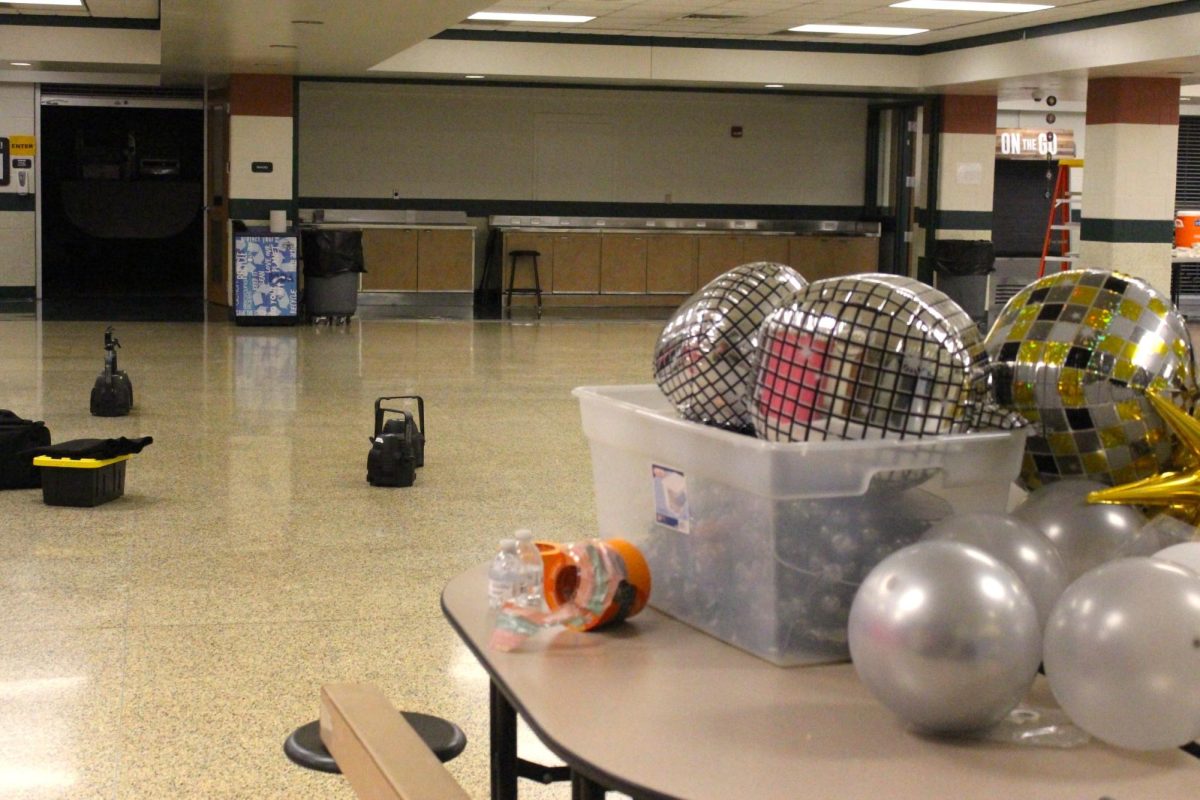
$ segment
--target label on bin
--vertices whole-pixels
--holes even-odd
[[[690,517],[688,507],[686,481],[683,473],[675,469],[653,463],[652,470],[656,517],[658,523],[686,534],[690,532]]]

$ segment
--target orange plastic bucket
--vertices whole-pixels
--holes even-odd
[[[634,616],[644,608],[648,600],[652,585],[649,567],[640,551],[628,541],[620,539],[608,539],[603,542],[619,556],[625,567],[626,581],[632,589],[634,595],[622,598],[620,594],[599,615],[576,628],[580,630],[593,630]],[[559,558],[552,564],[543,550],[543,563],[545,571],[545,598],[550,609],[554,610],[571,600],[574,596],[579,581],[579,571],[569,555],[560,549]]]
[[[1175,219],[1175,246],[1179,248],[1192,248],[1200,245],[1200,210],[1182,210],[1177,212]]]

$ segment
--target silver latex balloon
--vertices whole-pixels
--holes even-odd
[[[1055,604],[1068,583],[1066,568],[1056,548],[1045,535],[1028,523],[1007,515],[988,513],[970,513],[946,518],[933,525],[923,537],[927,540],[946,540],[977,547],[1005,564],[1014,571],[1028,590],[1037,610],[1039,623],[1043,628]]]
[[[1174,749],[1200,736],[1200,575],[1184,567],[1152,558],[1121,559],[1091,571],[1067,588],[1052,614],[1045,633],[1044,666],[1054,697],[1075,723],[1094,736],[1116,746],[1139,750]]]
[[[1140,543],[1139,532],[1146,522],[1144,514],[1129,506],[1087,503],[1086,495],[1106,487],[1094,480],[1070,479],[1048,484],[1031,493],[1024,503],[1014,510],[1013,515],[1041,531],[1055,546],[1066,568],[1069,581],[1073,581],[1087,571],[1113,559],[1133,555],[1147,555],[1154,550]]]
[[[861,586],[851,608],[848,633],[851,656],[860,678],[883,704],[920,731],[943,734],[959,734],[985,729],[1000,721],[1020,702],[1034,680],[1041,657],[1041,635],[1034,603],[1017,575],[1002,563],[977,548],[949,541],[923,541],[892,554],[875,567]]]
[[[972,385],[983,356],[982,339],[972,319],[947,295],[920,281],[898,275],[862,274],[816,281],[797,295],[793,303],[771,314],[761,327],[758,363],[750,409],[757,436],[772,441],[803,441],[833,439],[913,438],[967,431],[976,420],[982,395]]]
[[[789,266],[767,262],[756,262],[737,267],[717,277],[684,302],[667,323],[659,337],[654,354],[655,381],[685,419],[723,427],[749,430],[751,424],[746,404],[753,383],[758,329],[768,314],[786,304],[808,282]]]
[[[1155,553],[1153,557],[1176,564],[1200,573],[1200,542],[1192,541],[1172,545]]]

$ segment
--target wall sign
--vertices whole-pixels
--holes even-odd
[[[7,186],[10,182],[9,160],[10,148],[10,141],[8,138],[0,137],[0,186]]]
[[[18,157],[32,157],[36,155],[35,137],[30,135],[15,135],[9,137],[10,147],[10,155],[15,158]]]
[[[251,163],[251,168],[253,173],[269,173],[273,172],[273,162],[263,161],[255,161]]]
[[[33,160],[29,158],[12,158],[12,168],[17,169],[33,169]]]
[[[995,154],[997,158],[1012,159],[1049,159],[1075,157],[1076,151],[1073,131],[1068,129],[1053,130],[1014,128],[997,128]]]

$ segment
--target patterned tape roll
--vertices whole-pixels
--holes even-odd
[[[545,595],[549,611],[521,606],[510,600],[498,612],[491,643],[492,648],[506,651],[514,649],[541,629],[560,625],[587,632],[632,617],[645,607],[651,588],[651,576],[644,558],[638,549],[625,540],[615,539],[607,540],[589,539],[563,546],[539,541],[538,546],[543,558]]]

